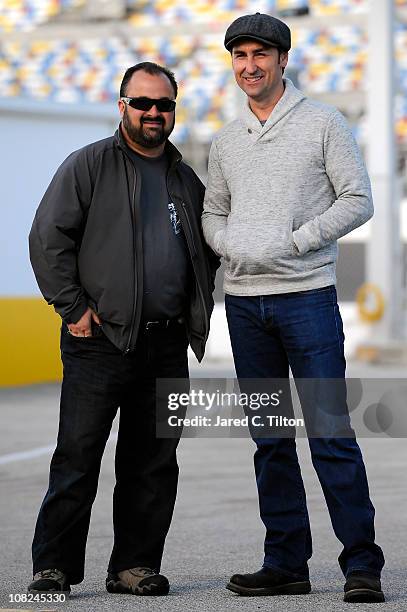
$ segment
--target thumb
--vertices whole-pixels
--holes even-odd
[[[92,309],[91,311],[91,315],[94,321],[99,325],[101,324],[100,318],[98,316]]]

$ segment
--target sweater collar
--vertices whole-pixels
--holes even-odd
[[[307,97],[304,94],[294,86],[291,80],[285,77],[283,80],[285,87],[284,93],[276,105],[263,126],[250,108],[248,100],[247,98],[240,116],[245,125],[261,137],[265,134],[303,100]]]

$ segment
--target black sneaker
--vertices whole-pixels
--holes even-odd
[[[256,595],[286,595],[290,594],[294,595],[303,594],[308,594],[311,590],[311,586],[309,580],[298,581],[290,576],[285,575],[270,568],[264,567],[257,572],[246,574],[236,574],[232,576],[226,588],[241,595],[253,596]]]
[[[385,601],[384,595],[381,589],[381,583],[379,578],[366,572],[359,571],[355,571],[350,573],[347,577],[344,589],[344,601],[351,603],[380,603]]]
[[[137,567],[122,571],[117,574],[109,573],[106,580],[106,588],[109,593],[127,593],[135,595],[148,596],[167,595],[169,591],[170,586],[167,578],[151,569],[146,567]]]
[[[70,593],[70,585],[66,574],[57,569],[49,569],[47,570],[43,570],[35,574],[32,581],[28,587],[28,592],[63,592]]]

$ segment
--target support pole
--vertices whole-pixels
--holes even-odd
[[[368,94],[367,98],[368,118],[368,138],[367,159],[369,172],[372,184],[375,214],[371,222],[371,234],[367,249],[367,279],[379,287],[385,299],[385,309],[383,319],[373,326],[371,339],[381,344],[390,344],[405,337],[405,327],[403,318],[402,263],[399,203],[396,168],[396,147],[394,127],[394,100],[395,86],[394,69],[395,65],[394,46],[394,0],[371,0],[369,15]]]

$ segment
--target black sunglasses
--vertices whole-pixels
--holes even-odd
[[[176,104],[175,100],[165,99],[153,99],[146,97],[121,97],[121,100],[133,108],[138,110],[147,111],[151,109],[155,105],[159,112],[169,112],[174,111]]]

